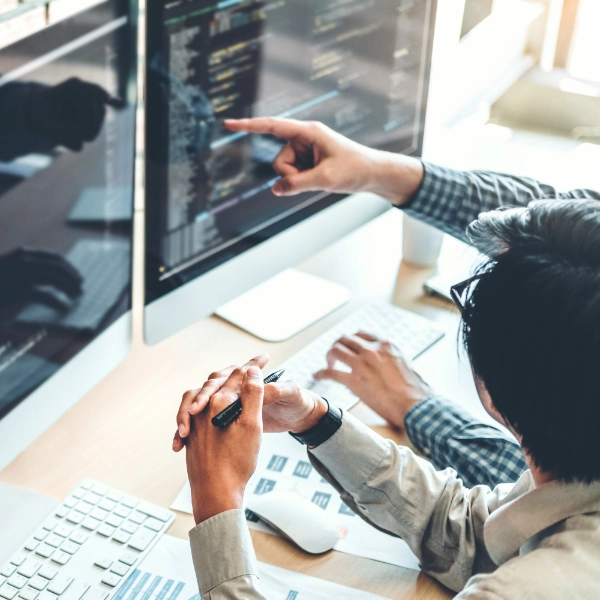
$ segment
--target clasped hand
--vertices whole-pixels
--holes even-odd
[[[263,430],[267,432],[304,431],[315,425],[327,410],[327,405],[320,397],[309,391],[300,389],[295,382],[287,381],[263,386],[261,368],[267,364],[268,357],[262,354],[240,367],[232,366],[212,374],[201,388],[188,391],[184,394],[177,417],[178,428],[173,441],[173,448],[177,453],[186,446],[186,461],[192,496],[192,504],[196,524],[223,512],[242,508],[244,490],[255,469]],[[238,397],[242,399],[243,411],[239,419],[223,429],[213,426],[210,420]]]
[[[314,426],[327,411],[327,403],[313,392],[302,389],[293,381],[285,381],[263,386],[261,369],[267,365],[268,357],[262,354],[240,367],[232,366],[212,374],[202,387],[184,393],[177,417],[177,429],[172,447],[177,453],[185,447],[195,520],[199,523],[226,510],[242,508],[245,486],[254,472],[263,432],[303,432]],[[319,379],[332,379],[346,386],[357,396],[393,425],[403,428],[405,414],[415,405],[432,393],[430,388],[411,367],[392,344],[361,332],[353,336],[344,336],[337,341],[327,355],[328,368],[314,375]],[[223,429],[213,426],[210,420],[240,396],[244,410],[239,419]],[[351,367],[350,373],[333,368],[339,362]]]

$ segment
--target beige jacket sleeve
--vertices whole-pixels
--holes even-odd
[[[266,600],[260,589],[258,566],[243,510],[232,510],[215,516],[200,524],[190,531],[191,550],[200,593],[202,600]]]
[[[460,591],[472,574],[491,572],[495,567],[485,549],[483,541],[483,523],[503,495],[500,487],[493,491],[483,485],[467,490],[452,469],[437,472],[430,463],[418,457],[407,448],[400,447],[378,435],[345,412],[342,426],[330,439],[309,453],[313,465],[341,494],[345,502],[364,519],[381,530],[404,539],[419,558],[423,570],[451,589]],[[190,532],[191,547],[202,600],[266,600],[260,589],[257,564],[243,511],[229,511],[204,522]],[[482,591],[482,600],[489,597]],[[512,487],[504,486],[506,492]]]
[[[404,539],[419,559],[422,570],[455,591],[461,590],[473,574],[489,572],[496,568],[485,548],[483,537],[483,526],[490,513],[498,506],[499,498],[513,486],[501,486],[492,492],[487,486],[465,488],[452,469],[438,471],[427,461],[418,457],[409,448],[401,447],[381,437],[350,415],[344,414],[343,425],[333,437],[309,453],[313,465],[340,493],[344,501],[365,520],[381,530]]]

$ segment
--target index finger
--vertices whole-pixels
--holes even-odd
[[[241,418],[243,423],[255,423],[261,418],[264,396],[264,385],[259,367],[251,366],[246,372],[243,379],[241,393],[244,403],[244,410]]]
[[[229,119],[225,120],[224,124],[230,130],[236,132],[245,132],[257,134],[266,134],[289,140],[297,136],[305,130],[306,124],[300,121],[273,117],[266,117],[264,118],[242,119],[237,120]]]

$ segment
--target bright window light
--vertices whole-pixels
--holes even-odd
[[[569,64],[569,71],[571,76],[592,81],[600,82],[600,35],[598,35],[598,27],[600,23],[600,0],[580,0],[580,5]]]

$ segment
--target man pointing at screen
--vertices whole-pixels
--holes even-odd
[[[333,192],[373,191],[423,220],[472,243],[490,259],[471,278],[453,288],[453,298],[461,313],[464,339],[481,402],[487,413],[513,433],[523,451],[494,428],[483,426],[432,391],[389,345],[363,334],[340,339],[328,356],[353,368],[347,375],[330,367],[318,375],[342,382],[393,423],[405,427],[419,448],[429,451],[431,463],[379,436],[356,419],[289,381],[263,386],[260,369],[268,362],[263,355],[242,366],[213,373],[201,388],[184,394],[173,449],[179,452],[185,445],[196,527],[189,534],[202,598],[215,600],[229,598],[263,599],[255,558],[243,511],[244,489],[255,468],[262,433],[289,431],[311,443],[307,453],[313,465],[340,493],[344,502],[366,521],[405,540],[418,557],[423,571],[458,593],[460,600],[575,600],[600,597],[600,441],[597,432],[600,421],[598,356],[600,343],[600,193],[582,190],[563,193],[533,180],[483,172],[460,173],[406,157],[372,150],[349,141],[320,124],[268,119],[226,122],[230,130],[282,136],[289,142],[274,163],[281,177],[272,190],[280,196],[321,189]],[[244,407],[241,418],[223,431],[211,425],[211,418],[240,396]],[[505,480],[501,485],[487,486],[484,477]],[[452,459],[455,469],[436,470],[447,466]]]

